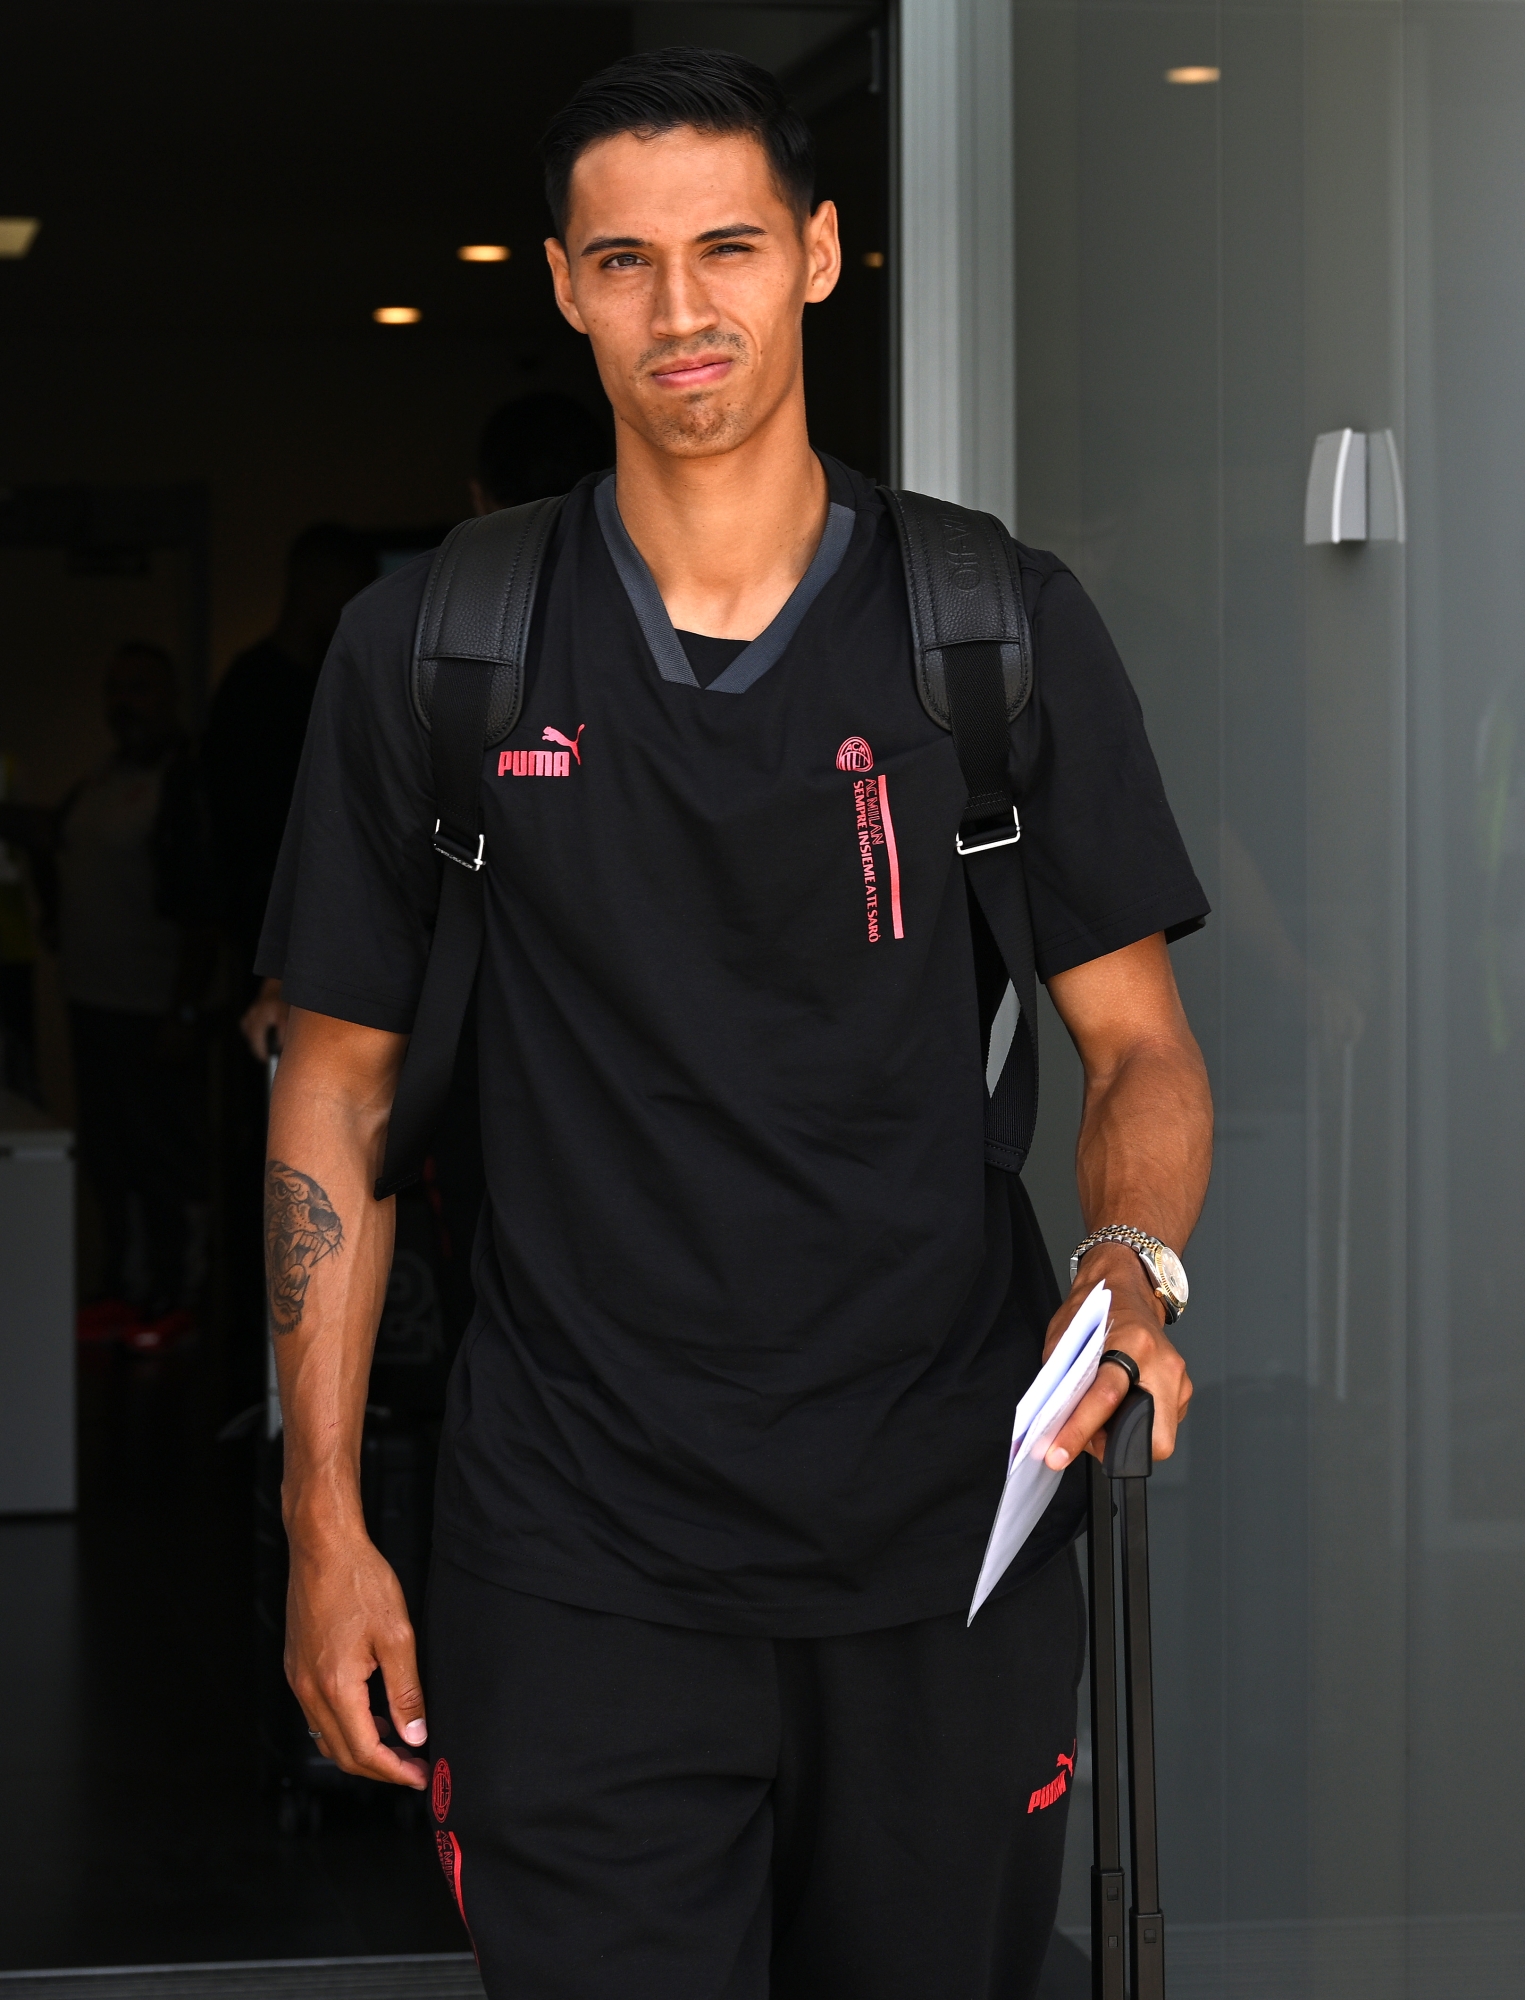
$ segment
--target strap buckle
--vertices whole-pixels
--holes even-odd
[[[955,843],[958,854],[965,857],[1017,843],[1021,837],[1021,828],[1017,808],[1012,805],[1012,832],[1005,832],[1004,823],[999,821],[988,827],[977,831],[971,840],[966,842],[962,826],[957,832]]]
[[[475,853],[442,832],[442,821],[437,818],[432,839],[432,845],[438,854],[470,872],[480,872],[484,865],[485,851],[485,833],[478,832]]]

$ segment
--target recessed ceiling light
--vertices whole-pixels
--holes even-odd
[[[409,306],[384,306],[375,309],[372,316],[375,322],[382,325],[410,325],[418,323],[423,315],[418,308]]]
[[[459,248],[457,254],[460,260],[473,263],[500,263],[508,261],[511,255],[510,247],[503,244],[484,244],[466,244]]]
[[[1221,78],[1221,71],[1217,66],[1189,65],[1169,69],[1164,73],[1167,83],[1178,85],[1200,85],[1218,83]]]
[[[39,219],[30,217],[0,217],[0,257],[13,258],[25,257],[40,227]]]
[[[884,251],[866,251],[862,255],[862,262],[865,267],[872,269],[879,269],[884,267],[886,261]]]

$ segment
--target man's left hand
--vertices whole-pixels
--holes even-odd
[[[1138,1366],[1141,1386],[1154,1397],[1153,1457],[1158,1461],[1172,1456],[1178,1427],[1184,1418],[1194,1389],[1182,1358],[1165,1331],[1164,1305],[1152,1290],[1138,1256],[1124,1245],[1100,1244],[1085,1256],[1069,1296],[1050,1324],[1044,1350],[1045,1360],[1096,1283],[1106,1281],[1113,1298],[1104,1345],[1128,1353]],[[1131,1387],[1125,1369],[1107,1362],[1098,1371],[1096,1381],[1051,1444],[1045,1463],[1061,1470],[1083,1449],[1101,1460],[1106,1446],[1106,1426]]]

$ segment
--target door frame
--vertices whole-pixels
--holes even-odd
[[[1014,530],[1016,510],[1016,314],[1012,0],[898,0],[893,17],[893,67],[896,113],[892,153],[892,195],[899,236],[894,402],[897,417],[895,480],[904,486],[994,513]]]

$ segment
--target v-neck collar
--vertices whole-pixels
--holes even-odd
[[[852,508],[832,499],[821,540],[807,570],[772,621],[703,692],[739,694],[746,691],[777,662],[818,594],[835,574],[845,556],[857,517]],[[611,472],[594,490],[595,509],[605,542],[663,680],[700,689],[700,685],[679,639],[650,571],[620,517],[615,495],[615,477]]]

